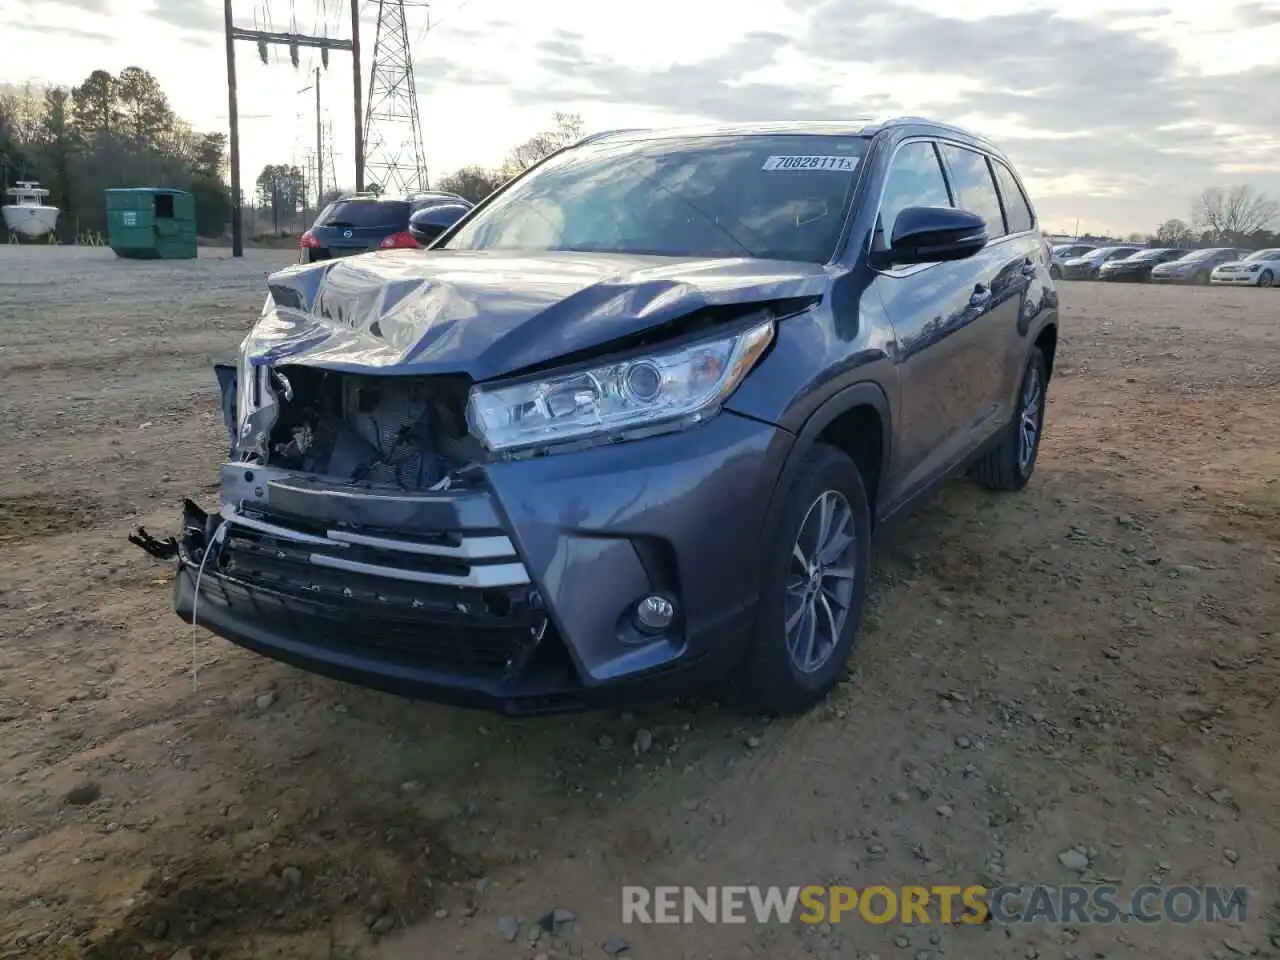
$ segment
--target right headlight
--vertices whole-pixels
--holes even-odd
[[[587,368],[513,383],[476,386],[472,389],[467,409],[468,427],[490,452],[505,452],[572,441],[619,436],[633,430],[695,423],[713,416],[762,355],[774,336],[774,318],[770,318],[730,335]]]

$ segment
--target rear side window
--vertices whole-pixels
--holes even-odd
[[[359,228],[382,227],[396,227],[406,224],[410,213],[410,204],[406,201],[364,199],[336,200],[317,220],[317,226],[351,227]]]
[[[894,156],[886,181],[874,242],[877,249],[884,249],[888,245],[897,216],[903,209],[913,206],[935,206],[948,207],[952,205],[946,182],[934,144],[927,141],[915,141],[903,145]]]
[[[994,238],[1005,235],[1005,228],[999,198],[984,154],[944,143],[942,150],[951,172],[953,188],[956,192],[956,206],[983,217],[986,222],[988,236]]]
[[[1034,217],[1027,199],[1016,179],[1009,168],[1001,162],[992,160],[1010,234],[1032,230],[1034,223]]]

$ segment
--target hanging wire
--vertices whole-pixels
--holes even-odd
[[[460,13],[470,5],[475,0],[461,0],[461,2],[443,17],[433,23],[429,14],[429,4],[411,4],[414,6],[420,6],[428,11],[425,24],[421,29],[413,42],[413,48],[416,49],[429,33],[437,29],[442,25],[453,20]],[[406,7],[412,6],[406,2]]]

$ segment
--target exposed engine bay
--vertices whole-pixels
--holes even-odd
[[[299,366],[282,366],[267,373],[274,386],[275,419],[267,429],[266,465],[339,479],[412,489],[437,487],[456,471],[483,458],[483,447],[467,433],[465,414],[468,384],[465,378],[365,376]]]

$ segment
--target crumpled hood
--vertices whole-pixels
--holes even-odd
[[[530,253],[440,250],[383,252],[282,270],[267,279],[271,295],[262,318],[244,342],[252,363],[299,363],[344,371],[404,374],[466,374],[476,381],[502,376],[654,327],[705,307],[823,295],[827,282],[827,269],[816,264],[748,259],[691,259],[618,254]]]

